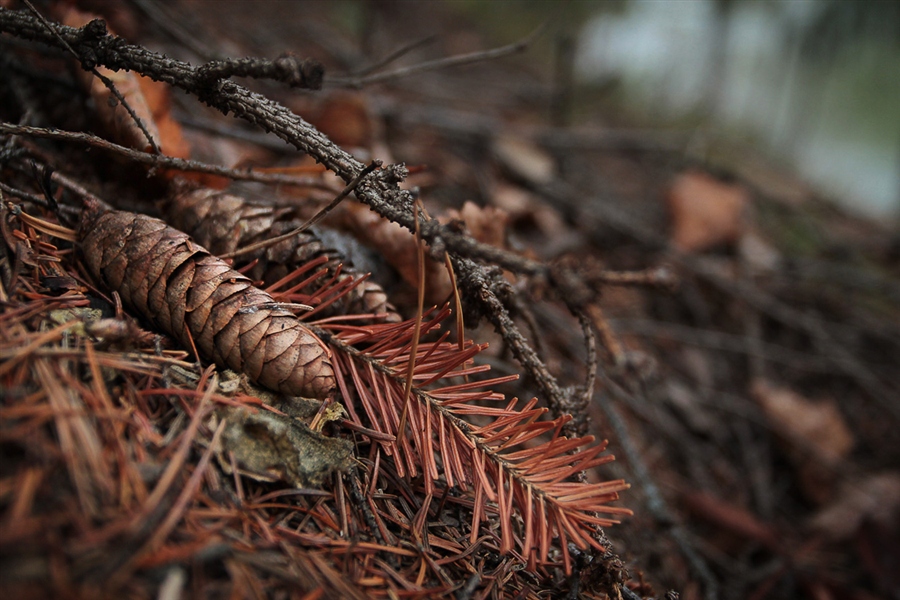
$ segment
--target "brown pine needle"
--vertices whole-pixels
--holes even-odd
[[[417,244],[418,295],[417,300],[417,310],[410,350],[406,382],[404,391],[403,410],[400,421],[397,437],[403,439],[405,435],[405,431],[408,414],[410,398],[413,382],[416,357],[420,338],[424,307],[425,289],[426,284],[425,277],[425,264],[424,243],[421,238],[421,233],[419,223],[419,215],[421,208],[420,200],[417,198],[414,204],[415,218],[415,236]]]
[[[458,340],[458,346],[461,351],[464,347],[465,328],[461,297],[458,287],[455,271],[449,254],[445,254],[445,263],[451,283]]]
[[[32,216],[22,211],[17,214],[22,221],[36,230],[51,236],[71,242],[75,242],[77,238],[74,230],[55,223],[54,223]]]
[[[471,361],[483,347],[467,342],[463,352],[443,335],[435,342],[420,342],[413,348],[413,339],[425,337],[449,315],[448,307],[393,326],[374,326],[364,329],[337,329],[329,339],[339,381],[346,375],[369,422],[360,423],[357,409],[349,411],[357,424],[378,432],[382,440],[371,439],[393,458],[397,476],[409,479],[421,474],[423,493],[430,494],[452,485],[468,491],[464,504],[471,507],[472,519],[468,537],[472,543],[479,538],[480,524],[486,518],[500,523],[498,547],[531,562],[529,547],[541,547],[533,559],[535,564],[548,562],[551,544],[560,549],[563,567],[573,568],[565,540],[582,549],[599,546],[593,527],[613,524],[618,516],[631,511],[608,506],[627,485],[620,480],[589,485],[575,480],[578,473],[613,460],[604,453],[605,443],[592,445],[592,436],[569,439],[560,434],[570,417],[541,421],[548,409],[537,407],[537,399],[522,403],[515,399],[507,401],[490,390],[500,379],[455,384],[462,375],[484,370]],[[467,415],[481,418],[479,427],[461,419]],[[406,527],[415,515],[392,519]],[[397,435],[402,422],[405,428],[403,436]],[[537,519],[526,517],[530,513],[538,515]],[[534,546],[522,545],[526,539]]]

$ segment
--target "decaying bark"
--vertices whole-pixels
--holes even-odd
[[[162,204],[167,220],[175,227],[189,234],[216,255],[230,254],[241,248],[262,240],[277,237],[299,227],[304,222],[295,217],[291,209],[252,204],[242,197],[208,188],[182,190]],[[323,255],[328,261],[321,267],[327,272],[319,280],[330,279],[340,268],[337,280],[358,279],[360,275],[337,251],[326,247],[314,232],[307,230],[280,242],[244,255],[246,261],[259,260],[248,274],[252,277],[270,283],[277,281],[298,267]],[[381,321],[396,322],[402,320],[379,284],[367,279],[360,283],[344,298],[335,303],[333,311],[345,314],[382,314]]]
[[[187,348],[195,347],[201,356],[221,366],[245,373],[259,385],[290,395],[324,398],[334,392],[335,380],[327,348],[293,314],[278,305],[271,295],[253,286],[250,279],[190,240],[189,236],[168,226],[161,220],[128,212],[104,210],[95,203],[87,203],[77,232],[90,274],[119,294],[124,304],[161,330],[173,336]]]

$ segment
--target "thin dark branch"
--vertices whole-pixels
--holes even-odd
[[[416,49],[434,42],[438,36],[434,35],[429,35],[419,40],[409,43],[388,55],[377,62],[356,73],[354,77],[358,78],[369,75],[385,67],[403,56]]]
[[[825,358],[794,350],[782,345],[754,340],[750,337],[712,330],[694,328],[675,323],[640,319],[615,319],[610,322],[618,334],[633,334],[653,338],[674,340],[681,343],[710,349],[737,353],[791,366],[795,368],[819,372],[833,372],[833,363]]]
[[[81,62],[83,66],[102,82],[104,85],[118,100],[145,137],[154,154],[161,154],[161,151],[156,141],[150,133],[146,126],[123,95],[119,91],[111,79],[100,73],[93,65],[88,68],[82,58],[72,47],[69,43],[60,36],[55,27],[33,6],[29,0],[25,0],[26,5],[32,13],[36,16],[52,35],[54,35],[73,56]]]
[[[364,77],[335,78],[331,79],[330,83],[343,86],[356,88],[368,85],[404,78],[419,73],[497,59],[522,52],[528,48],[543,32],[547,24],[540,26],[523,39],[508,45],[493,49],[480,51],[428,61],[382,73],[375,73]]]
[[[319,178],[294,176],[276,173],[262,173],[247,169],[229,168],[197,161],[144,152],[116,144],[105,139],[88,133],[67,131],[58,129],[16,125],[6,122],[0,121],[0,133],[28,137],[50,139],[92,146],[124,157],[135,162],[156,167],[188,172],[206,173],[225,177],[232,180],[291,185],[325,187]]]
[[[665,526],[678,545],[680,551],[704,585],[704,597],[708,600],[719,599],[718,582],[709,567],[697,551],[684,528],[673,515],[643,460],[640,452],[630,436],[624,420],[612,403],[609,397],[601,398],[599,403],[610,425],[614,431],[626,461],[630,466],[635,481],[645,494],[647,510],[660,525]],[[628,396],[629,392],[613,380],[601,373],[601,378],[613,394],[620,397]]]
[[[541,391],[552,413],[555,417],[566,413],[566,396],[556,379],[520,332],[494,289],[495,285],[508,286],[508,282],[500,278],[493,280],[475,263],[467,259],[458,259],[454,261],[459,283],[466,290],[468,295],[479,299],[485,310],[485,315],[511,349],[516,359],[526,370]],[[575,434],[569,428],[569,422],[565,431],[566,435]]]
[[[599,367],[599,362],[597,350],[596,337],[591,320],[585,313],[579,313],[578,318],[585,339],[586,349],[586,367],[587,371],[586,380],[580,395],[582,404],[585,408],[593,397],[596,380],[596,374]],[[583,420],[581,435],[585,434],[587,430],[587,418],[585,414]],[[579,420],[577,416],[572,420]]]
[[[32,203],[43,208],[50,209],[52,208],[49,201],[45,197],[12,187],[1,181],[0,182],[0,191],[4,192],[9,195]]]
[[[191,51],[203,60],[211,60],[218,54],[213,49],[203,42],[195,29],[189,31],[184,22],[185,15],[177,11],[166,2],[161,2],[157,0],[131,0],[131,2],[163,32],[178,43]]]
[[[616,271],[604,270],[583,274],[586,283],[595,285],[599,284],[608,285],[627,286],[656,287],[671,290],[677,287],[678,281],[676,274],[670,269],[663,266],[640,271]]]

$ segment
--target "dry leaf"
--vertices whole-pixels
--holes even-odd
[[[444,223],[454,219],[462,221],[473,238],[479,242],[501,248],[506,248],[506,230],[509,220],[509,215],[502,209],[490,206],[482,207],[470,201],[466,201],[460,211],[450,210],[439,220]]]
[[[551,259],[580,246],[585,242],[583,235],[569,226],[558,210],[537,198],[533,193],[521,187],[498,180],[491,185],[490,199],[492,204],[505,211],[509,241],[508,245],[524,254]]]
[[[847,541],[855,534],[863,523],[868,521],[883,529],[900,526],[900,473],[889,472],[875,475],[870,475],[863,479],[845,483],[834,500],[825,507],[813,518],[811,525],[813,529],[836,541]]]
[[[554,180],[556,172],[556,162],[550,154],[529,140],[520,137],[502,136],[495,139],[492,147],[495,157],[504,169],[517,179],[533,185],[546,185]]]
[[[741,234],[744,224],[744,211],[749,202],[748,192],[742,187],[721,182],[702,172],[690,171],[677,177],[668,191],[667,200],[672,220],[671,242],[682,250],[690,252],[700,252],[719,245],[735,242]]]
[[[79,79],[94,101],[96,114],[105,130],[112,139],[121,144],[143,151],[151,151],[152,147],[145,134],[138,126],[130,114],[105,83],[88,71],[79,70]],[[141,90],[137,75],[129,71],[122,70],[116,71],[103,67],[96,67],[97,72],[110,80],[143,124],[152,138],[158,143],[160,138],[151,110]],[[66,9],[62,21],[66,25],[72,27],[82,27],[91,21],[100,17],[94,14],[82,12],[70,5]]]
[[[364,97],[361,93],[347,92],[333,92],[319,104],[319,112],[308,115],[310,122],[337,144],[343,147],[367,147],[371,144],[374,134],[374,126]]]
[[[181,126],[173,117],[171,111],[171,87],[166,83],[154,81],[146,77],[139,76],[138,81],[140,92],[144,97],[147,105],[151,111],[152,119],[158,132],[157,142],[163,154],[173,157],[190,158],[190,148],[184,137]]]
[[[828,500],[833,491],[838,463],[848,455],[854,444],[854,438],[834,401],[812,401],[787,388],[777,387],[763,380],[753,382],[751,393],[760,405],[773,428],[780,433],[792,461],[799,474],[800,481],[804,491],[811,500],[821,503]]]
[[[190,150],[179,125],[171,115],[170,87],[166,83],[158,82],[125,70],[114,71],[104,67],[96,67],[97,72],[110,80],[140,120],[164,155],[187,159],[190,155]],[[105,132],[117,143],[146,152],[152,151],[152,146],[144,133],[126,109],[102,80],[89,71],[79,70],[79,79],[94,101],[96,114]],[[72,27],[80,27],[100,16],[80,11],[72,6],[67,6],[63,20],[65,24]]]

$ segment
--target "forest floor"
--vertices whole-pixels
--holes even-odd
[[[163,154],[189,160],[162,162],[120,102],[85,74],[86,48],[99,68],[132,50],[96,45],[89,29],[50,34],[51,22],[85,25],[89,18],[63,5],[36,4],[46,23],[20,2],[0,2],[0,587],[17,597],[900,599],[900,236],[895,225],[854,218],[793,176],[746,150],[697,152],[697,135],[636,128],[610,113],[572,112],[572,88],[554,57],[540,51],[555,34],[552,27],[536,40],[496,48],[465,15],[430,2],[353,4],[361,35],[350,33],[346,3],[83,2],[130,44],[198,66],[223,56],[275,58],[287,51],[325,66],[322,90],[313,64],[220,65],[219,80],[150,60],[129,64],[172,87],[108,73],[129,104],[139,104]],[[253,200],[266,217],[290,213],[294,225],[253,235],[264,241],[316,215],[344,191],[351,192],[324,213],[318,235],[384,291],[400,323],[300,316],[327,344],[336,364],[336,390],[328,398],[291,403],[195,356],[204,353],[158,330],[129,305],[131,288],[106,289],[92,266],[82,199],[95,198],[117,209],[183,223],[184,198],[198,187]],[[235,266],[264,283],[281,303],[337,306],[364,287],[346,292],[340,276],[298,284],[325,260],[296,270],[272,267],[275,258],[246,263],[237,232],[250,216],[228,230]],[[255,99],[220,110],[229,77],[315,126],[296,134],[277,115],[251,123]],[[286,142],[323,134],[358,165],[324,142],[309,154]],[[529,482],[524,459],[570,489]],[[608,440],[606,453],[587,438],[565,448],[562,435]],[[357,167],[380,160],[378,185]],[[328,289],[349,294],[341,301],[321,301]],[[495,402],[538,397],[534,407]],[[399,188],[388,165],[405,164]],[[377,416],[398,406],[399,424]],[[410,353],[416,382],[403,382]]]

